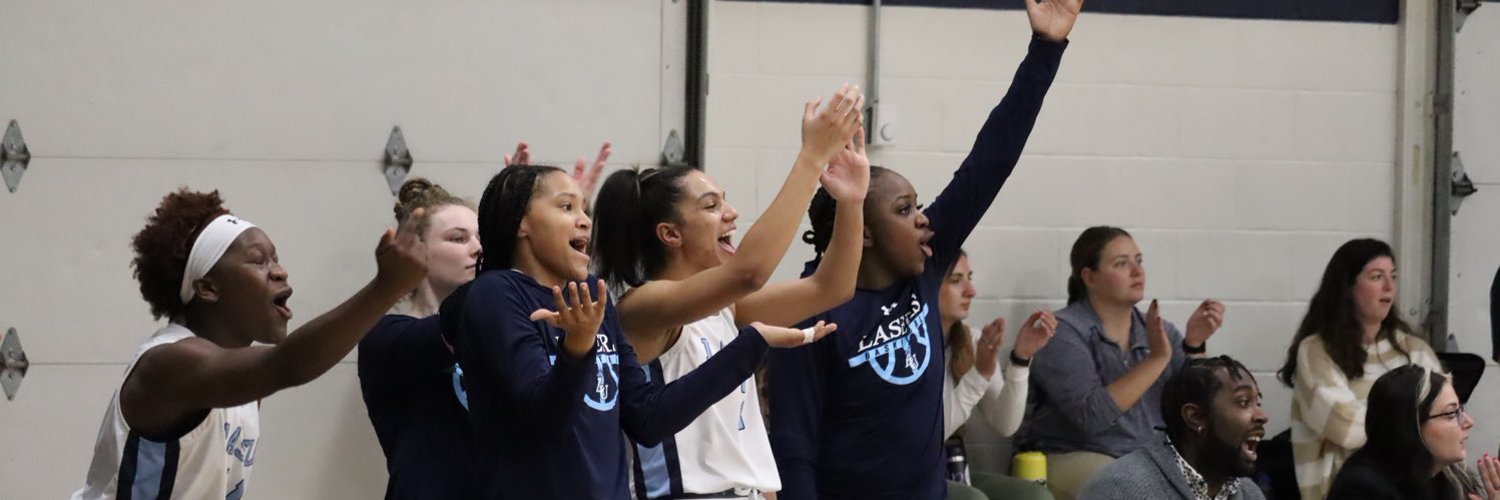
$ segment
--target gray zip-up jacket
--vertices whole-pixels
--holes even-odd
[[[1105,466],[1087,483],[1077,498],[1081,500],[1138,500],[1142,499],[1165,500],[1197,500],[1177,463],[1175,454],[1163,440],[1153,440],[1152,444],[1128,454]],[[1240,490],[1228,500],[1265,500],[1264,494],[1255,483],[1248,478],[1236,478]]]

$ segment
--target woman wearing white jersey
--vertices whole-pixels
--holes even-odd
[[[736,249],[733,240],[738,214],[725,198],[724,190],[702,171],[685,166],[615,172],[604,182],[597,200],[593,245],[598,274],[617,291],[629,288],[617,302],[621,323],[642,364],[649,363],[651,379],[666,383],[689,372],[738,335],[740,327],[756,324],[789,325],[848,300],[852,295],[858,267],[863,224],[861,207],[869,180],[869,163],[864,153],[861,110],[864,96],[846,84],[820,112],[818,99],[808,103],[804,110],[801,151],[780,192]],[[750,379],[672,438],[655,447],[636,446],[633,451],[634,494],[639,498],[751,498],[780,489],[780,481],[759,407],[754,379]],[[842,204],[856,207],[841,212],[827,262],[808,278],[765,285],[796,235],[799,223],[821,180],[823,186]],[[815,337],[809,330],[803,343]]]
[[[146,225],[133,239],[135,276],[154,317],[171,321],[138,347],[104,415],[85,486],[74,494],[73,499],[238,499],[244,496],[260,438],[258,420],[259,400],[282,389],[306,383],[327,371],[350,351],[381,316],[425,276],[425,248],[407,223],[400,232],[386,231],[376,249],[377,277],[345,302],[287,336],[286,326],[292,314],[286,303],[292,291],[267,233],[226,210],[217,191],[204,193],[182,190],[166,195]]]

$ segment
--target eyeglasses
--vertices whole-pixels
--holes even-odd
[[[1445,418],[1451,421],[1462,421],[1466,413],[1466,411],[1463,404],[1459,404],[1457,408],[1453,411],[1436,414],[1427,416],[1422,419],[1423,422],[1430,420],[1441,418]]]

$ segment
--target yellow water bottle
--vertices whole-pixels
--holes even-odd
[[[1019,452],[1013,457],[1012,476],[1025,480],[1033,481],[1045,486],[1047,482],[1047,467],[1045,454],[1038,451]]]

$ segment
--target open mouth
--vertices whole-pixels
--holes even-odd
[[[934,253],[932,246],[930,245],[930,241],[933,237],[934,233],[927,230],[919,241],[919,247],[925,257],[929,258],[933,257]]]
[[[582,255],[583,257],[588,258],[588,253],[590,241],[590,237],[586,236],[581,236],[571,239],[569,242],[569,246],[576,252]]]
[[[289,299],[293,292],[293,290],[289,288],[273,297],[272,304],[279,314],[285,319],[289,320],[293,317],[293,313],[289,307],[288,304]]]
[[[1253,433],[1242,442],[1241,447],[1242,453],[1248,461],[1253,462],[1257,459],[1258,455],[1257,451],[1258,447],[1264,436],[1263,433]]]
[[[734,238],[737,230],[731,229],[720,236],[717,241],[721,249],[731,255],[735,254],[737,250],[734,244]]]

